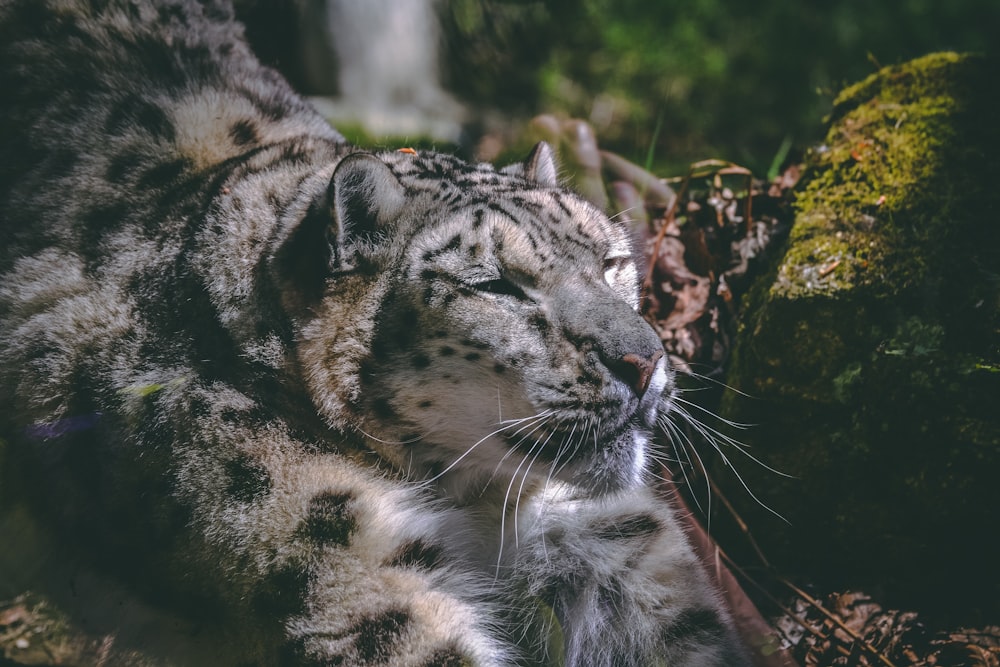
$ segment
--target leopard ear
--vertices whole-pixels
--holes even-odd
[[[524,169],[525,177],[544,187],[556,187],[558,183],[557,169],[554,152],[550,145],[544,141],[540,141],[534,147],[524,163]]]
[[[556,187],[558,183],[557,169],[554,151],[547,142],[541,141],[535,145],[524,162],[512,164],[501,170],[505,173],[517,174],[543,187]]]
[[[282,284],[296,293],[300,299],[308,303],[320,297],[330,276],[355,270],[358,250],[371,241],[375,235],[401,213],[405,202],[405,192],[403,186],[385,163],[370,154],[356,153],[343,158],[336,168],[326,188],[318,192],[293,230],[281,243],[274,258]]]
[[[333,262],[334,269],[339,271],[350,270],[354,248],[367,241],[401,214],[405,200],[404,187],[386,164],[371,154],[355,153],[344,158],[334,171],[329,188],[331,194],[335,244]]]

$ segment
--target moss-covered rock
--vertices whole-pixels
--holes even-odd
[[[1000,67],[988,58],[943,53],[884,69],[838,95],[825,144],[813,150],[797,200],[796,221],[781,262],[749,295],[728,382],[752,398],[731,392],[724,398],[723,415],[759,425],[740,435],[770,464],[794,477],[785,480],[759,468],[740,466],[755,492],[792,523],[779,525],[742,493],[742,507],[765,551],[784,569],[830,585],[847,584],[885,591],[889,600],[973,621],[996,621],[1000,606],[1000,254],[1000,134],[995,103]]]

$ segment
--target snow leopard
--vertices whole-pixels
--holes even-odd
[[[522,161],[500,169],[425,150],[362,151],[346,142],[277,73],[256,60],[227,0],[2,0],[0,15],[0,430],[46,519],[64,527],[61,536],[160,605],[210,618],[235,638],[211,664],[455,667],[460,665],[699,666],[747,664],[732,622],[650,471],[654,431],[670,408],[676,385],[657,335],[638,313],[638,275],[628,229],[560,184],[553,150],[542,142]]]

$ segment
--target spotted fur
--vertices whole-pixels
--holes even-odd
[[[550,149],[541,143],[524,162],[502,170],[430,152],[361,152],[350,146],[248,50],[228,3],[218,0],[3,0],[0,7],[0,392],[2,432],[43,486],[46,503],[95,542],[96,553],[123,576],[158,582],[180,607],[208,599],[239,640],[225,664],[409,665],[735,665],[743,662],[732,628],[666,503],[647,486],[647,442],[658,415],[668,409],[673,383],[657,337],[637,313],[637,274],[626,231],[576,195],[559,187]]]

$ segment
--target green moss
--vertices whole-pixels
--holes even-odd
[[[858,362],[850,362],[840,374],[833,379],[833,391],[834,395],[839,402],[847,404],[851,402],[854,397],[856,387],[860,386],[863,366]]]
[[[1000,558],[1000,546],[956,548],[984,529],[983,517],[1000,510],[1000,491],[992,480],[1000,474],[1000,372],[1000,248],[994,220],[1000,207],[1000,131],[991,97],[999,77],[996,63],[977,56],[938,54],[882,70],[838,95],[825,142],[811,153],[796,203],[796,221],[784,253],[769,276],[750,293],[727,382],[754,398],[731,392],[724,397],[723,412],[728,418],[762,425],[744,435],[756,452],[794,479],[780,479],[759,470],[744,470],[758,494],[791,520],[794,527],[763,539],[771,556],[796,572],[808,562],[812,578],[849,586],[884,586],[908,604],[932,600],[937,610],[1000,614],[1000,576],[984,586],[969,573],[991,571]],[[747,500],[740,509],[766,523],[766,515]],[[984,594],[970,603],[961,591],[979,588]]]
[[[915,317],[902,321],[893,335],[882,347],[881,354],[904,357],[926,357],[934,353],[940,352],[944,346],[944,327],[938,324],[929,324]]]
[[[939,193],[934,190],[955,141],[954,116],[963,110],[963,97],[970,93],[964,73],[973,57],[940,53],[885,70],[843,91],[835,100],[834,122],[823,145],[812,153],[810,178],[796,199],[797,223],[791,237],[792,249],[781,266],[779,289],[792,297],[800,293],[835,293],[861,286],[890,294],[924,280],[927,267],[912,251],[914,243],[926,243],[947,235],[948,216],[923,214],[926,209],[939,209]]]

